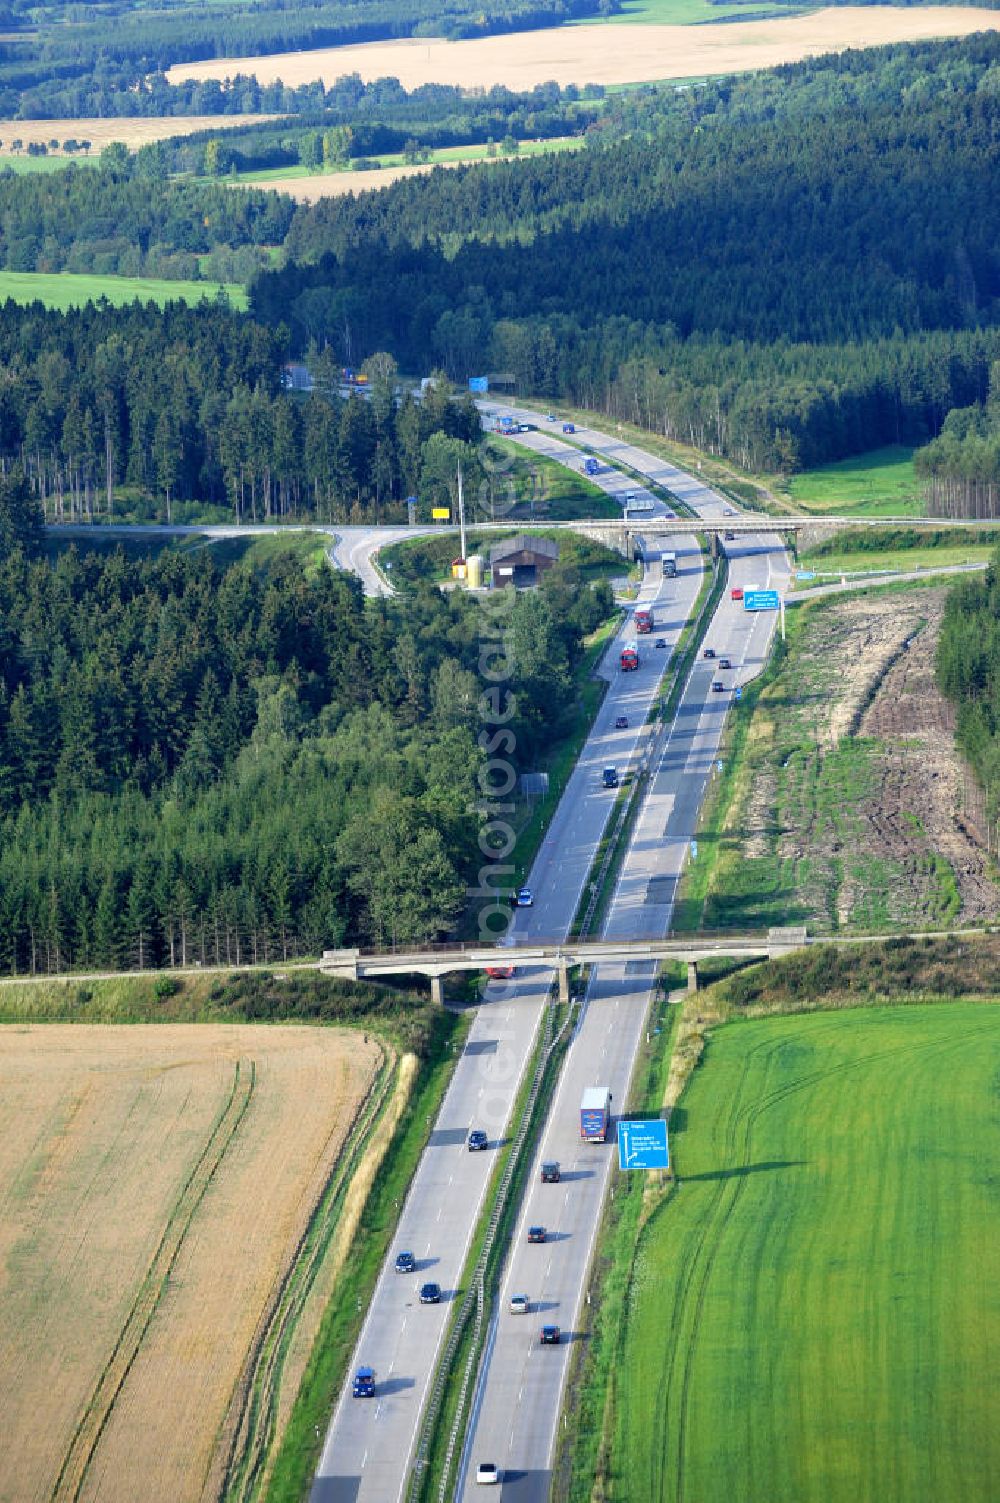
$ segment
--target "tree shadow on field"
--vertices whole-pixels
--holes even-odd
[[[678,1176],[680,1183],[691,1183],[727,1180],[757,1173],[775,1171],[804,1166],[808,1161],[800,1160],[796,1161],[776,1160],[744,1165],[731,1168],[705,1172],[700,1174]]]

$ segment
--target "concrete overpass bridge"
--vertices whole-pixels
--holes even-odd
[[[718,956],[748,961],[774,959],[819,941],[809,939],[805,928],[789,927],[738,935],[704,934],[655,940],[611,941],[603,940],[536,942],[523,946],[447,945],[433,948],[379,952],[344,949],[324,951],[318,968],[325,974],[342,979],[355,980],[414,974],[430,977],[433,1000],[443,1001],[443,977],[449,973],[527,966],[555,971],[558,976],[560,1001],[569,1001],[569,970],[574,967],[608,963],[657,963],[670,959],[686,965],[689,990],[697,990],[699,962]]]

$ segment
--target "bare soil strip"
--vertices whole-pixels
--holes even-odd
[[[828,52],[937,37],[956,36],[1000,28],[1000,15],[993,11],[969,7],[834,7],[789,19],[700,25],[581,25],[454,42],[437,39],[411,39],[257,57],[218,59],[174,66],[168,73],[169,81],[254,75],[263,84],[279,79],[290,87],[320,79],[327,85],[355,71],[366,81],[393,75],[409,90],[433,82],[471,89],[505,85],[519,91],[553,80],[562,85],[594,83],[617,84],[733,73],[771,67]]]

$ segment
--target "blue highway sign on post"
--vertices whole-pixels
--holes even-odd
[[[646,1169],[665,1169],[669,1167],[669,1155],[666,1122],[660,1119],[641,1121],[618,1121],[618,1134],[619,1165],[621,1170]]]
[[[773,610],[778,610],[780,604],[778,592],[774,590],[747,590],[744,595],[744,606],[746,611]]]
[[[470,392],[475,393],[484,393],[488,392],[489,386],[488,377],[482,376],[480,377],[470,377],[468,383]]]

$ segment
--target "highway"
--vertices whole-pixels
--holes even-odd
[[[401,1213],[398,1233],[374,1293],[351,1364],[373,1366],[379,1383],[374,1400],[354,1400],[348,1381],[330,1423],[311,1496],[314,1503],[390,1503],[403,1495],[424,1402],[494,1160],[494,1149],[502,1138],[550,989],[552,971],[535,968],[506,983],[490,983],[485,1007],[480,1007]],[[601,786],[601,768],[610,762],[624,768],[648,733],[645,721],[670,653],[643,648],[639,670],[622,676],[616,666],[622,640],[633,634],[627,624],[608,651],[604,669],[612,685],[529,875],[535,906],[518,910],[512,931],[515,941],[567,933],[617,795]],[[694,537],[670,543],[678,555],[679,576],[665,580],[653,569],[644,585],[637,604],[652,606],[666,623],[656,629],[672,645],[691,611],[702,579],[702,558]],[[417,1291],[426,1279],[440,1283],[445,1296],[439,1305],[420,1306]],[[397,1249],[412,1250],[418,1263],[415,1274],[395,1274],[392,1264]],[[476,1126],[488,1132],[491,1148],[482,1154],[467,1151],[466,1136]],[[616,716],[628,717],[627,729],[615,729]]]
[[[502,1284],[498,1309],[490,1331],[456,1496],[469,1501],[481,1495],[474,1479],[478,1462],[491,1461],[501,1469],[503,1498],[521,1503],[542,1503],[548,1496],[563,1386],[573,1343],[587,1338],[582,1304],[595,1238],[616,1149],[583,1143],[579,1136],[579,1101],[585,1085],[609,1085],[616,1112],[626,1097],[635,1057],[643,1034],[656,966],[634,962],[625,966],[603,965],[593,971],[580,1023],[571,1045],[533,1169]],[[604,930],[607,939],[663,935],[669,926],[678,880],[688,856],[707,782],[712,774],[732,689],[751,680],[764,666],[775,624],[774,614],[749,614],[725,593],[705,640],[736,666],[727,674],[701,658],[693,669],[674,722],[665,741],[623,865]],[[717,516],[729,503],[656,458],[587,430],[577,434],[589,447],[605,451],[668,487],[704,516]],[[731,544],[730,586],[785,588],[788,570],[783,551],[751,540]],[[538,1333],[542,1323],[558,1323],[566,1337],[559,1346],[541,1346]],[[540,1162],[559,1159],[564,1176],[558,1185],[540,1183]],[[542,1246],[527,1244],[526,1228],[534,1223],[546,1226],[550,1239]],[[511,1295],[528,1294],[532,1305],[527,1315],[510,1313]],[[717,679],[726,682],[727,692],[716,694],[711,687]]]

